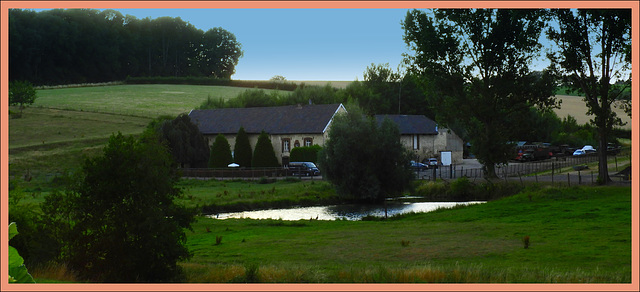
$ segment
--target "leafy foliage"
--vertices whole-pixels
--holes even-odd
[[[174,119],[165,119],[160,122],[152,122],[149,127],[156,127],[155,131],[159,133],[162,140],[166,142],[174,159],[183,167],[188,166],[198,168],[206,167],[209,160],[209,146],[207,141],[196,126],[186,114],[182,114]]]
[[[218,134],[211,148],[211,152],[208,166],[211,168],[222,168],[226,167],[234,161],[231,154],[230,145],[228,141],[224,135]]]
[[[318,153],[322,150],[321,146],[316,144],[311,146],[296,147],[291,150],[290,155],[290,161],[307,162],[311,162],[316,163],[318,159]]]
[[[111,136],[102,156],[86,160],[82,169],[68,190],[63,193],[56,192],[47,196],[42,207],[44,223],[62,244],[59,260],[81,275],[87,280],[101,282],[158,282],[174,280],[180,275],[177,261],[186,259],[191,255],[185,245],[186,237],[183,228],[190,228],[196,211],[175,204],[174,200],[183,194],[175,185],[179,179],[178,169],[166,148],[157,142],[156,137],[145,135],[139,140],[119,134]]]
[[[276,167],[280,166],[274,151],[273,146],[269,137],[266,132],[262,131],[258,138],[254,151],[252,159],[252,167]]]
[[[248,136],[244,128],[242,126],[238,131],[235,142],[234,149],[234,162],[242,167],[251,167],[252,157],[253,153],[251,147]]]
[[[374,120],[359,113],[352,111],[344,115],[335,116],[329,132],[329,138],[319,156],[319,166],[323,172],[323,176],[334,184],[339,195],[346,199],[367,202],[381,202],[386,196],[399,196],[405,188],[409,187],[413,174],[409,167],[409,154],[400,141],[399,131],[396,125],[386,118],[379,127]]]
[[[532,107],[549,108],[556,106],[555,99],[551,97],[555,88],[555,74],[553,70],[546,70],[540,74],[530,71],[528,65],[539,53],[541,46],[538,41],[545,24],[545,12],[541,10],[449,9],[436,9],[431,16],[422,11],[414,10],[408,12],[403,23],[405,42],[416,55],[406,57],[412,66],[411,70],[426,80],[423,86],[426,94],[440,105],[438,119],[441,124],[459,123],[472,145],[472,150],[483,165],[487,176],[495,176],[495,164],[506,162],[510,157],[509,141],[515,138],[512,124]]]
[[[35,283],[34,279],[28,272],[23,259],[15,248],[9,245],[9,283]],[[9,240],[11,240],[14,236],[18,234],[16,223],[14,222],[9,224],[8,232],[9,230]]]
[[[170,76],[176,77],[199,76],[229,79],[235,72],[235,67],[243,54],[240,44],[233,34],[221,28],[212,28],[204,31],[179,18],[166,17],[138,19],[130,15],[123,16],[120,12],[108,9],[102,11],[95,9],[55,9],[37,12],[31,10],[9,9],[9,75],[12,80],[29,80],[36,84],[64,84],[123,80],[127,77]]]
[[[554,18],[558,23],[558,28],[550,28],[547,35],[556,44],[559,49],[550,55],[553,62],[560,65],[563,78],[563,84],[572,91],[576,91],[583,94],[588,109],[587,114],[595,116],[590,122],[596,126],[598,134],[598,149],[606,149],[610,134],[614,126],[622,125],[622,121],[612,109],[612,103],[628,99],[625,92],[630,88],[631,72],[631,10],[627,9],[608,9],[604,10],[590,9],[579,9],[574,11],[567,9],[554,9],[553,14]],[[606,151],[599,151],[598,155],[599,159],[598,180],[605,183],[609,181]]]
[[[36,91],[31,83],[27,81],[13,81],[9,83],[9,105],[19,105],[20,110],[22,115],[22,111],[26,105],[32,105],[37,97]]]

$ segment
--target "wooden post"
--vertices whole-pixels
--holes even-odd
[[[570,187],[571,186],[570,179],[570,173],[567,173],[567,178],[568,186]]]

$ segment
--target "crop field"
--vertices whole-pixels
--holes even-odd
[[[577,96],[561,95],[555,96],[562,101],[560,110],[559,108],[554,110],[558,117],[562,119],[569,115],[573,116],[576,120],[578,124],[582,124],[589,123],[589,120],[593,118],[593,116],[589,116],[586,114],[587,108],[585,103],[583,97]],[[627,124],[620,128],[627,129],[631,129],[631,119],[622,109],[615,107],[613,109],[621,120]]]

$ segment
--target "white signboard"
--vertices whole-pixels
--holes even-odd
[[[440,160],[443,166],[447,166],[452,164],[451,152],[449,151],[445,151],[447,152],[441,152],[441,158]]]

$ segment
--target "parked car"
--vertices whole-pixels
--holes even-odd
[[[291,172],[292,175],[299,176],[315,176],[320,175],[320,171],[317,167],[313,162],[290,162],[288,167]]]
[[[621,146],[614,143],[608,143],[607,150],[607,154],[610,155],[616,155],[620,153],[621,151]]]
[[[427,164],[429,168],[437,168],[438,166],[438,160],[435,158],[429,158],[428,162]]]
[[[574,156],[587,155],[596,153],[596,149],[589,145],[585,145],[583,148],[575,150],[573,154]]]
[[[421,170],[425,170],[429,168],[426,164],[414,161],[410,161],[410,164],[412,169],[420,171]]]

